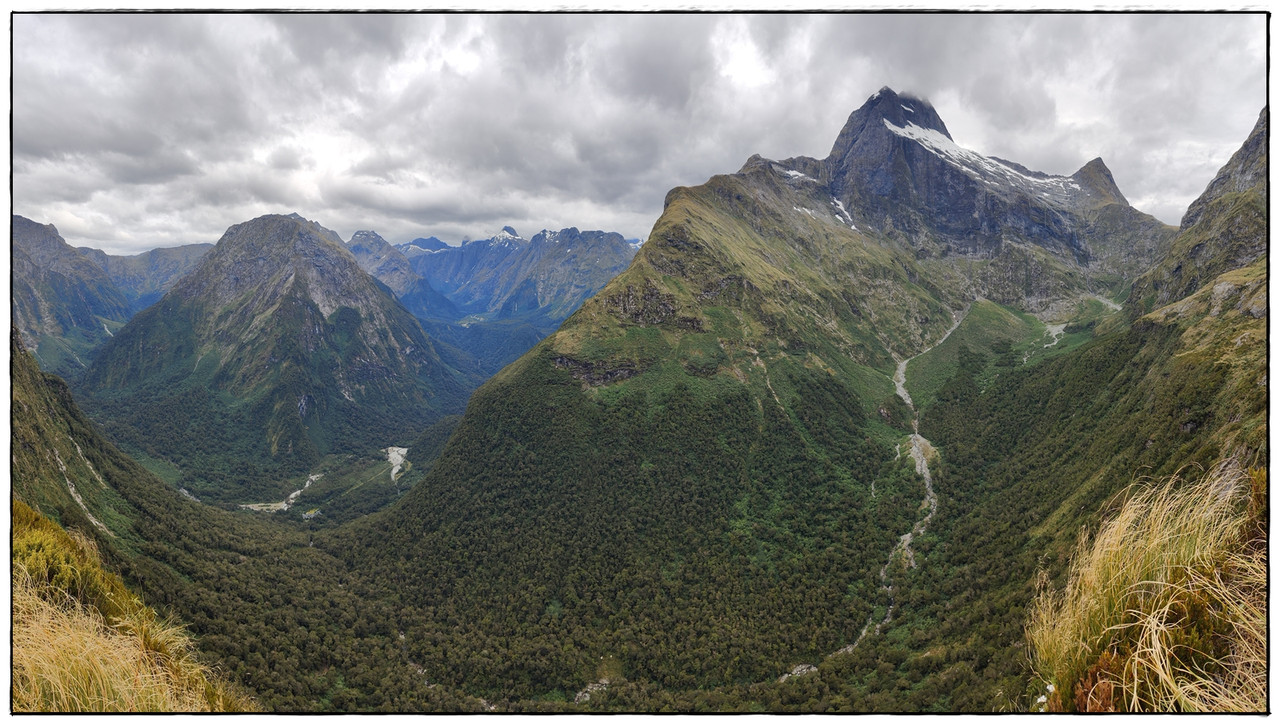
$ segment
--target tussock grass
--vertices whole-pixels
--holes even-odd
[[[109,626],[97,612],[80,607],[68,598],[61,605],[48,596],[20,564],[13,575],[13,659],[12,708],[20,712],[85,712],[90,711],[181,712],[209,711],[202,688],[185,676],[170,658],[157,655],[154,643]],[[166,637],[171,641],[174,636],[171,628]],[[145,630],[154,636],[155,626]]]
[[[1251,491],[1266,490],[1266,470],[1248,474],[1231,461],[1191,483],[1175,477],[1153,484],[1141,485],[1090,542],[1082,537],[1064,592],[1042,591],[1030,613],[1027,634],[1036,673],[1053,687],[1048,709],[1104,711],[1266,711],[1266,548],[1243,540],[1256,513],[1246,503]]]
[[[12,601],[12,666],[11,709],[16,712],[77,712],[100,711],[163,712],[239,711],[256,709],[254,703],[197,661],[192,639],[180,625],[161,618],[130,593],[119,577],[104,569],[92,539],[64,530],[16,500],[12,505],[13,539],[11,579]]]

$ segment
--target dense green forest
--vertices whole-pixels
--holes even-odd
[[[274,515],[222,511],[188,501],[98,437],[56,377],[26,373],[52,392],[62,427],[114,492],[120,536],[100,536],[107,559],[152,603],[188,622],[205,656],[240,682],[270,711],[554,709],[823,711],[976,710],[1026,707],[1034,689],[1021,630],[1040,570],[1059,580],[1079,528],[1096,524],[1112,497],[1142,471],[1155,475],[1239,450],[1265,461],[1265,390],[1242,378],[1258,364],[1256,348],[1206,358],[1217,338],[1261,333],[1261,321],[1237,312],[1224,321],[1200,315],[1106,323],[1108,330],[1068,354],[1025,365],[1006,365],[960,340],[955,371],[920,415],[920,429],[942,453],[933,471],[939,507],[927,534],[915,541],[917,568],[893,567],[895,613],[890,625],[846,654],[827,656],[854,641],[868,619],[880,620],[890,604],[877,576],[896,540],[917,519],[923,488],[897,444],[852,390],[798,356],[776,361],[769,376],[774,395],[755,396],[728,378],[667,370],[670,387],[613,385],[606,394],[582,395],[582,382],[544,356],[514,373],[542,378],[478,391],[469,416],[440,423],[415,443],[413,492],[396,507],[336,528]],[[61,508],[63,524],[96,530],[69,502]],[[609,683],[575,706],[574,694],[605,678]],[[817,666],[813,674],[777,680],[801,662]],[[504,388],[538,393],[497,396]]]

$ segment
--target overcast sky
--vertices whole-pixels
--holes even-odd
[[[1245,15],[899,15],[242,15],[26,15],[12,17],[12,212],[56,226],[69,243],[127,255],[160,246],[216,241],[228,226],[267,213],[297,211],[348,238],[358,229],[373,229],[393,243],[433,234],[450,243],[491,236],[508,223],[528,238],[543,228],[604,229],[643,239],[657,219],[667,190],[737,170],[750,155],[826,157],[847,116],[883,85],[930,100],[960,145],[1053,174],[1068,174],[1101,155],[1132,205],[1173,224],[1243,141],[1266,101],[1266,20],[1261,14]]]

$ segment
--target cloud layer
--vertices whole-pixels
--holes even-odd
[[[1263,15],[974,14],[712,15],[516,14],[492,15],[179,14],[21,15],[13,16],[13,212],[57,226],[68,242],[123,254],[186,243],[216,241],[228,226],[264,213],[296,211],[349,237],[356,229],[374,229],[394,243],[432,234],[451,242],[491,235],[507,223],[528,236],[541,229],[574,226],[646,237],[669,189],[737,170],[749,155],[825,157],[847,115],[884,84],[931,100],[959,144],[1051,173],[1070,173],[1097,155],[1104,158],[1131,204],[1173,224],[1245,137],[1266,101],[1266,21]]]

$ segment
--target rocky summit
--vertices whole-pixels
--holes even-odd
[[[850,115],[826,160],[801,157],[770,163],[794,185],[811,184],[830,198],[819,211],[834,222],[907,248],[920,260],[958,258],[980,263],[964,272],[969,293],[1028,308],[1042,308],[1058,297],[1081,291],[1115,294],[1153,262],[1176,231],[1129,206],[1102,159],[1094,158],[1069,177],[1032,171],[1018,163],[980,154],[957,144],[934,108],[926,100],[898,94],[886,86]]]

